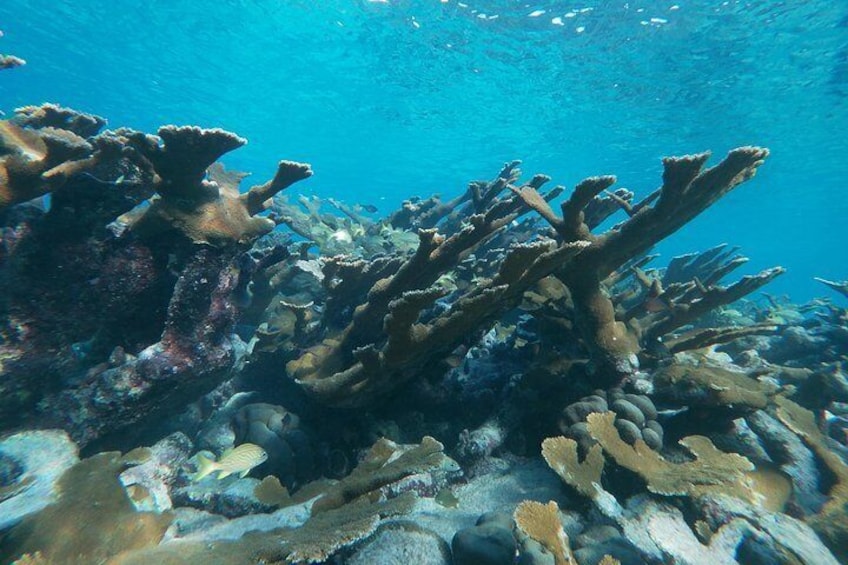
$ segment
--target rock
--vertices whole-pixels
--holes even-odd
[[[382,524],[372,536],[365,540],[350,558],[344,562],[348,565],[451,565],[451,551],[447,543],[434,532],[406,520]]]
[[[605,556],[608,555],[619,561],[621,565],[644,565],[645,561],[644,556],[624,538],[619,536],[607,540],[599,544],[585,547],[574,551],[574,555],[579,565],[599,565]]]
[[[657,410],[653,402],[647,395],[625,394],[624,399],[628,402],[636,407],[644,416],[645,420],[656,420],[657,416]],[[635,419],[633,423],[637,423]]]
[[[0,532],[16,524],[24,517],[40,510],[59,499],[55,484],[63,473],[79,461],[78,448],[65,431],[53,430],[25,431],[0,440],[0,460],[7,474],[0,484]]]
[[[617,418],[614,423],[615,428],[617,429],[622,440],[623,440],[630,445],[633,445],[637,439],[642,439],[642,434],[640,428],[630,420],[619,418]]]
[[[277,476],[283,485],[291,489],[317,476],[316,457],[307,433],[301,426],[299,417],[280,406],[264,403],[254,403],[243,406],[235,415],[233,419],[236,443],[239,444],[247,442],[259,445],[265,449],[268,454],[268,460],[256,469],[259,474],[272,474]]]
[[[603,412],[607,411],[608,407],[607,401],[603,398],[597,395],[591,395],[584,398],[577,402],[571,404],[563,410],[564,421],[569,425],[575,424],[581,422],[585,422],[588,415],[597,412]]]
[[[657,451],[661,449],[662,445],[662,440],[660,436],[652,429],[646,427],[646,428],[641,431],[641,436],[643,440],[650,448]]]
[[[168,436],[149,449],[149,458],[145,461],[122,472],[119,477],[128,492],[145,493],[141,496],[130,496],[138,510],[163,512],[173,507],[170,496],[169,489],[184,465],[188,460],[192,447],[192,442],[185,434],[178,432]]]
[[[616,538],[621,536],[619,530],[613,526],[607,525],[598,525],[590,528],[573,538],[573,545],[578,548],[590,546],[605,542],[610,539]]]
[[[204,531],[209,529],[210,527],[225,523],[228,520],[224,517],[205,511],[187,507],[180,507],[173,510],[173,520],[162,541],[164,543],[172,539],[184,537],[195,533]]]
[[[455,565],[513,565],[517,548],[517,543],[511,529],[495,521],[463,529],[457,532],[451,544]]]
[[[171,497],[175,506],[185,506],[210,512],[231,518],[266,512],[270,512],[275,507],[260,502],[255,494],[255,489],[261,483],[257,478],[240,478],[232,476],[222,480],[209,478],[196,482],[191,482],[185,485],[172,489]]]
[[[563,409],[558,426],[563,434],[577,441],[583,451],[586,451],[595,443],[588,432],[585,421],[590,413],[613,411],[616,416],[615,425],[624,441],[633,445],[637,439],[643,439],[649,447],[655,450],[661,449],[663,442],[663,431],[656,419],[658,415],[657,410],[652,400],[647,395],[626,393],[621,388],[613,388],[606,392],[598,391],[575,402]]]
[[[556,561],[556,557],[537,541],[525,535],[520,541],[519,557],[517,561],[517,565],[555,565]]]

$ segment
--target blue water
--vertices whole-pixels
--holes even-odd
[[[767,145],[773,154],[754,182],[744,185],[660,247],[665,258],[729,241],[751,258],[746,273],[779,264],[790,270],[766,289],[802,300],[828,292],[811,278],[848,279],[846,240],[848,158],[848,1],[832,1],[548,2],[420,0],[374,2],[349,0],[241,0],[53,1],[1,0],[0,5],[0,51],[27,59],[26,67],[0,72],[0,108],[8,113],[17,106],[52,101],[107,117],[112,125],[151,131],[166,123],[225,127],[249,139],[250,145],[226,157],[227,165],[254,172],[257,181],[270,175],[280,157],[311,162],[317,175],[292,189],[374,204],[386,213],[406,197],[431,193],[456,194],[472,179],[492,177],[504,160],[523,159],[526,173],[545,172],[569,187],[588,175],[615,173],[621,184],[643,195],[660,183],[661,156],[712,149],[716,157],[741,144]]]

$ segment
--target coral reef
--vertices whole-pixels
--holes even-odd
[[[708,153],[665,159],[662,186],[641,200],[609,176],[586,178],[553,210],[564,187],[543,188],[547,175],[521,180],[518,161],[508,162],[490,181],[474,181],[456,198],[412,198],[380,218],[374,206],[281,193],[312,174],[310,165],[280,160],[272,180],[242,190],[243,173],[224,169],[219,160],[246,140],[220,129],[164,125],[155,136],[123,128],[104,132],[105,119],[50,104],[20,108],[0,128],[0,429],[13,433],[0,441],[0,530],[4,559],[22,562],[195,563],[321,562],[360,563],[397,558],[400,544],[414,544],[415,562],[558,564],[662,563],[832,563],[847,559],[848,402],[846,310],[824,300],[797,307],[777,298],[745,299],[784,271],[779,267],[725,282],[747,259],[728,244],[677,257],[657,269],[651,249],[756,173],[768,155],[765,149],[742,146],[708,169]],[[244,443],[257,444],[269,454],[256,477],[190,482],[203,448],[219,453]],[[621,211],[626,217],[610,229],[594,233]],[[821,280],[843,296],[846,284]],[[65,431],[18,431],[39,425]]]
[[[271,562],[315,562],[325,559],[340,549],[372,534],[383,517],[408,512],[416,497],[412,490],[379,501],[375,493],[411,474],[427,472],[443,464],[442,445],[428,437],[419,445],[405,448],[386,442],[376,444],[349,477],[336,484],[316,482],[303,489],[309,493],[288,501],[287,506],[273,514],[246,517],[221,523],[213,528],[182,536],[166,535],[166,530],[179,514],[161,506],[152,512],[137,510],[139,485],[164,484],[166,499],[174,464],[180,461],[172,455],[183,450],[178,444],[185,440],[175,436],[149,449],[140,449],[122,456],[115,452],[102,453],[76,464],[63,474],[58,484],[59,497],[55,503],[25,518],[20,525],[3,536],[2,555],[7,560],[18,556],[38,554],[50,562],[75,563],[103,562],[116,563],[202,563],[212,557],[225,558],[227,563],[254,563],[258,558]],[[162,472],[165,461],[170,471]],[[27,495],[17,492],[12,499]]]
[[[837,562],[834,555],[842,557],[845,527],[843,482],[846,465],[837,455],[823,445],[823,437],[814,424],[810,413],[788,399],[777,396],[771,405],[787,426],[807,441],[836,477],[836,484],[830,488],[829,499],[818,512],[808,518],[809,526],[780,512],[768,499],[779,485],[758,475],[752,463],[741,455],[720,452],[706,437],[689,436],[679,442],[695,456],[680,462],[671,462],[652,450],[640,439],[632,447],[623,441],[614,425],[615,413],[592,413],[587,417],[588,431],[597,443],[590,450],[584,461],[580,462],[576,441],[563,437],[546,439],[543,445],[543,455],[550,466],[565,482],[580,494],[590,499],[601,512],[618,523],[627,537],[640,551],[654,559],[669,559],[696,562],[718,559],[722,562],[735,563],[742,544],[755,531],[759,551],[771,561],[784,562],[795,560],[802,563]],[[703,514],[704,518],[690,527],[678,508],[640,494],[631,498],[625,507],[601,484],[605,463],[607,459],[639,476],[650,492],[663,496],[683,496]],[[834,554],[826,549],[813,530],[820,534]],[[707,546],[701,542],[709,538]]]
[[[559,270],[556,275],[569,287],[577,316],[577,325],[597,364],[603,383],[614,383],[636,371],[635,355],[639,350],[637,336],[615,317],[615,309],[601,283],[629,261],[643,254],[660,241],[677,230],[738,185],[752,177],[768,155],[768,151],[762,148],[746,147],[731,151],[723,161],[711,168],[703,170],[710,153],[664,159],[663,186],[637,204],[620,202],[630,219],[599,236],[593,235],[585,212],[596,196],[615,183],[615,177],[593,177],[580,183],[570,198],[562,204],[562,215],[558,217],[531,186],[517,191],[525,204],[538,212],[554,229],[563,242],[590,241],[590,245],[573,264]],[[664,333],[689,321],[717,305],[731,302],[764,284],[782,271],[778,269],[764,272],[724,290],[700,288],[700,296],[691,300],[697,305],[674,308],[671,315],[661,328]],[[653,335],[661,334],[658,328]]]
[[[472,216],[469,224],[449,238],[442,237],[434,230],[420,230],[419,245],[415,253],[391,274],[377,266],[378,275],[372,274],[376,263],[345,264],[349,268],[359,269],[359,276],[369,276],[374,282],[365,303],[357,306],[351,322],[339,333],[327,338],[287,365],[287,371],[312,395],[329,404],[350,405],[367,403],[412,379],[474,336],[510,307],[516,304],[531,285],[580,253],[584,245],[577,243],[559,247],[543,242],[513,246],[507,253],[497,274],[486,284],[480,284],[456,300],[449,311],[437,315],[427,323],[417,323],[420,313],[447,293],[436,284],[439,277],[458,262],[461,254],[468,253],[479,243],[514,219],[516,213],[502,210],[507,206],[494,205],[487,212]]]
[[[244,143],[242,139],[221,130],[166,126],[156,137],[125,129],[97,134],[105,120],[52,105],[19,108],[15,117],[1,123],[4,151],[0,187],[9,220],[3,230],[3,300],[0,307],[8,320],[3,329],[3,367],[3,390],[0,421],[18,421],[28,412],[45,424],[66,428],[75,439],[85,444],[173,409],[211,389],[229,375],[242,357],[246,347],[233,333],[239,310],[234,292],[239,283],[239,258],[251,241],[274,228],[273,221],[257,216],[272,195],[311,174],[309,166],[282,161],[274,179],[239,195],[236,176],[214,169],[207,179],[206,171],[218,157]],[[52,193],[50,210],[35,208],[25,216],[8,207],[48,192]]]

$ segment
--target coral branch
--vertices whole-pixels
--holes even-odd
[[[0,121],[0,205],[0,211],[12,205],[27,201],[62,187],[71,176],[91,169],[98,163],[101,153],[95,151],[95,147],[70,130],[48,127],[41,129],[22,128],[11,121]]]
[[[815,280],[827,286],[837,292],[848,298],[848,281],[835,282],[824,279],[823,278],[815,277]]]
[[[261,185],[254,186],[246,193],[240,197],[245,204],[248,214],[255,215],[270,207],[269,200],[278,193],[284,190],[296,182],[310,177],[313,173],[309,165],[290,161],[283,160],[279,162],[277,171],[273,179]]]
[[[26,64],[25,60],[15,56],[11,55],[0,55],[0,70],[13,68],[22,66]]]
[[[720,306],[729,304],[753,292],[785,272],[781,266],[762,271],[758,275],[746,276],[728,287],[714,286],[710,288],[699,288],[698,297],[686,303],[673,302],[670,308],[670,314],[664,319],[646,328],[646,341],[650,342],[681,327],[691,323],[710,311]]]
[[[240,194],[239,184],[244,175],[226,173],[221,166],[212,167],[213,163],[224,154],[243,145],[245,140],[224,130],[187,127],[166,126],[159,129],[159,138],[135,132],[119,131],[129,143],[151,162],[159,178],[156,189],[160,197],[152,200],[150,206],[123,219],[130,228],[144,236],[151,237],[177,230],[194,242],[221,245],[229,243],[246,243],[273,230],[275,224],[272,220],[255,215],[264,210],[267,199],[294,183],[312,175],[310,165],[284,161],[280,161],[275,177],[267,183],[253,187],[245,194]]]
[[[590,433],[601,445],[605,453],[614,459],[616,463],[638,474],[646,481],[649,491],[667,496],[674,495],[696,496],[713,492],[732,492],[744,473],[753,469],[752,463],[740,455],[724,453],[717,449],[708,438],[701,436],[686,437],[679,442],[695,456],[695,460],[678,464],[668,461],[651,449],[639,438],[632,447],[623,441],[613,424],[614,413],[590,414],[587,419]]]
[[[638,365],[636,355],[640,347],[635,335],[617,318],[615,308],[601,282],[628,262],[644,254],[654,245],[680,228],[740,183],[751,178],[768,154],[767,149],[744,147],[730,152],[726,158],[713,168],[702,170],[710,153],[664,159],[663,186],[635,206],[619,204],[631,216],[624,223],[598,236],[592,234],[584,211],[616,180],[612,176],[588,178],[579,184],[569,199],[562,204],[562,219],[556,218],[550,209],[540,204],[538,196],[529,189],[522,190],[519,194],[526,205],[540,212],[564,241],[586,240],[592,242],[580,257],[556,274],[570,289],[574,305],[577,325],[598,368],[598,380],[601,385],[613,384],[634,372]],[[745,280],[727,294],[738,291],[743,295],[782,272],[779,268],[763,273],[754,280]],[[699,316],[722,301],[717,297],[692,311],[692,318]],[[673,325],[667,324],[656,331],[667,330]]]

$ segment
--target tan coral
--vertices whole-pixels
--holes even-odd
[[[556,565],[575,565],[576,563],[571,550],[569,540],[562,526],[559,515],[559,508],[556,502],[550,501],[546,504],[534,501],[524,501],[518,505],[513,516],[516,526],[528,536],[538,542],[554,555]]]
[[[52,128],[69,131],[83,138],[88,138],[97,134],[106,124],[106,120],[99,116],[64,107],[51,103],[46,103],[38,106],[31,105],[15,108],[15,114],[12,120],[17,126],[36,129]]]
[[[425,436],[417,446],[405,451],[400,450],[398,445],[386,439],[382,439],[375,443],[363,461],[345,478],[324,490],[320,498],[313,504],[312,511],[313,515],[340,507],[383,486],[397,481],[406,476],[431,470],[450,463],[444,454],[444,446],[432,437]]]
[[[193,242],[220,245],[231,243],[246,243],[273,230],[275,223],[268,218],[257,216],[268,207],[271,197],[296,182],[310,177],[313,173],[309,165],[290,161],[280,161],[274,178],[264,184],[254,186],[245,193],[240,193],[239,184],[244,175],[227,173],[215,161],[226,153],[244,144],[245,140],[223,130],[188,127],[164,126],[158,130],[159,137],[123,130],[118,130],[128,144],[136,148],[152,165],[158,176],[156,190],[158,194],[146,208],[135,209],[118,220],[144,237],[153,237],[175,230],[182,233]]]
[[[73,175],[90,169],[97,163],[99,154],[95,154],[94,147],[81,137],[70,131],[53,128],[46,128],[38,130],[23,128],[8,121],[0,121],[0,164],[0,210],[10,206],[36,198],[61,187]]]
[[[542,454],[546,462],[560,477],[567,484],[573,487],[582,495],[588,498],[595,498],[598,494],[605,461],[601,446],[596,444],[591,447],[583,462],[579,461],[577,442],[569,438],[560,436],[545,439],[542,444]]]
[[[106,452],[82,461],[67,471],[59,481],[60,497],[57,502],[38,513],[27,517],[6,536],[0,556],[7,563],[10,557],[27,553],[33,555],[40,554],[46,562],[69,564],[101,563],[121,552],[158,544],[173,519],[169,513],[159,514],[147,512],[137,512],[117,477],[126,463],[117,452]]]
[[[848,466],[839,455],[828,447],[827,439],[817,427],[814,414],[787,398],[777,398],[777,416],[783,423],[802,438],[831,473],[834,480],[833,485],[828,493],[829,499],[817,514],[808,518],[808,522],[840,560],[844,561],[848,559],[848,489]]]
[[[782,391],[779,387],[767,381],[760,381],[743,373],[705,364],[695,366],[680,364],[673,364],[656,370],[653,377],[656,395],[683,405],[723,407],[733,406],[735,409],[751,411],[768,407]]]
[[[689,436],[678,442],[696,457],[692,462],[674,463],[667,460],[651,449],[640,438],[631,446],[622,440],[614,425],[615,414],[611,412],[590,414],[587,419],[589,432],[602,447],[605,453],[614,459],[617,464],[636,473],[646,481],[648,490],[655,493],[668,496],[697,496],[713,492],[732,494],[734,490],[739,491],[739,497],[747,497],[740,484],[746,473],[754,468],[749,460],[740,455],[725,453],[717,449],[708,438],[701,436]]]

